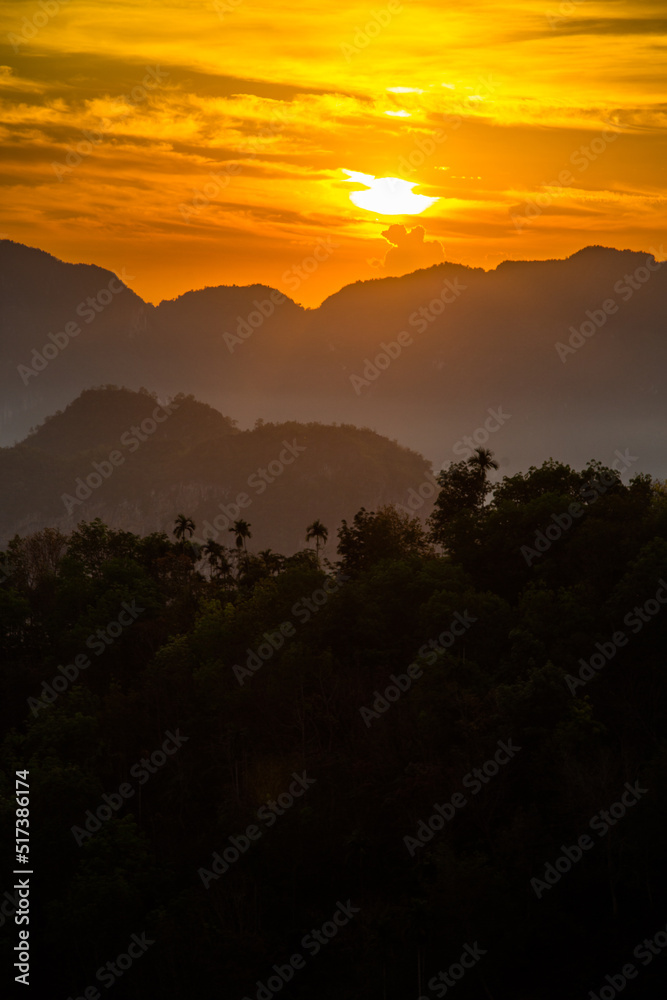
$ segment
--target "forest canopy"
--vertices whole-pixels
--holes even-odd
[[[96,972],[128,946],[133,934],[152,942],[117,986],[119,997],[252,997],[298,953],[304,958],[280,979],[285,997],[443,997],[440,975],[468,949],[479,956],[458,986],[457,997],[561,998],[596,991],[646,937],[664,929],[667,690],[664,655],[667,632],[667,491],[662,483],[593,462],[580,472],[554,461],[495,482],[493,456],[482,452],[439,473],[438,495],[428,523],[391,505],[351,513],[338,532],[337,561],[321,556],[328,527],[319,520],[303,526],[303,549],[292,556],[253,547],[251,516],[202,546],[186,510],[172,532],[141,536],[85,521],[68,535],[51,528],[12,540],[1,557],[0,812],[5,842],[12,839],[14,771],[26,767],[31,777],[33,853],[39,873],[39,951],[49,994],[75,997],[103,981]],[[654,997],[665,972],[657,956],[632,986],[634,997]],[[12,920],[15,906],[8,875],[1,922]],[[336,937],[309,945],[338,912]],[[620,800],[624,817],[603,819]],[[11,966],[11,941],[1,951]],[[630,806],[626,786],[639,789]]]

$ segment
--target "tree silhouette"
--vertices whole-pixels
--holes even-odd
[[[273,552],[270,548],[259,552],[259,556],[266,569],[270,574],[278,573],[284,568],[284,557],[280,554]]]
[[[470,542],[475,534],[475,524],[484,508],[485,497],[494,489],[485,476],[487,469],[497,467],[491,453],[486,449],[478,448],[468,460],[452,463],[438,474],[437,479],[440,491],[435,501],[433,510],[428,520],[428,524],[431,530],[431,539],[450,551],[456,540]]]
[[[494,459],[492,451],[486,448],[478,447],[475,450],[473,455],[468,460],[468,465],[479,470],[485,477],[489,470],[498,470],[499,466],[498,462]]]
[[[219,543],[212,539],[208,539],[202,550],[206,557],[211,570],[211,576],[218,578],[228,576],[230,571],[230,565],[225,553],[225,548]]]
[[[337,550],[341,557],[340,568],[348,573],[357,574],[383,559],[401,559],[416,555],[425,555],[429,547],[423,527],[418,518],[412,518],[392,505],[384,505],[375,512],[368,512],[363,506],[355,516],[350,526],[344,518],[338,532],[339,542]]]
[[[180,543],[183,548],[187,537],[191,537],[194,533],[195,525],[194,521],[183,514],[179,514],[176,519],[173,534]]]
[[[250,530],[251,525],[243,519],[241,519],[234,522],[233,526],[228,529],[231,532],[235,534],[235,542],[237,549],[243,548],[244,552],[246,552],[246,539],[251,538],[252,536]]]
[[[68,863],[52,865],[41,912],[51,994],[71,991],[71,964],[58,960],[74,939],[90,955],[132,926],[158,927],[168,961],[151,968],[156,997],[210,996],[224,976],[228,994],[242,997],[257,974],[257,954],[289,955],[295,927],[277,901],[288,899],[318,922],[332,913],[331,846],[347,896],[363,905],[332,966],[324,997],[349,996],[348,981],[360,984],[356,994],[390,998],[423,992],[436,966],[442,943],[480,912],[498,932],[490,986],[479,976],[477,996],[555,999],[581,992],[603,969],[585,936],[571,935],[584,913],[594,912],[599,939],[637,941],[634,899],[642,903],[655,933],[667,880],[664,859],[664,796],[605,839],[615,847],[587,851],[573,891],[551,890],[556,860],[599,806],[617,801],[625,776],[650,789],[665,776],[667,588],[667,488],[639,475],[625,485],[614,471],[595,461],[580,471],[550,461],[491,486],[478,462],[464,460],[440,473],[439,513],[445,556],[427,544],[422,523],[400,508],[362,509],[338,532],[342,574],[323,573],[310,542],[293,556],[242,551],[251,526],[233,526],[241,546],[206,540],[203,565],[187,517],[177,520],[180,544],[159,531],[144,538],[93,521],[64,536],[51,529],[8,542],[0,559],[8,574],[0,587],[0,773],[40,761],[40,816],[34,848]],[[327,784],[308,789],[284,834],[270,834],[227,909],[209,854],[227,829],[244,830],[250,808],[265,800],[272,811],[293,774],[316,758],[327,767]],[[443,796],[443,774],[455,779],[496,752],[505,753],[501,773],[472,785],[475,809],[459,811],[457,836],[435,831],[427,848],[418,817]],[[178,755],[135,801],[133,812],[93,826],[86,817],[99,815],[100,789],[155,751],[166,736]],[[193,839],[163,817],[179,817],[186,804],[202,868],[194,875]],[[222,944],[214,949],[198,929],[211,923],[212,902]],[[76,652],[88,649],[104,666],[87,670]],[[179,871],[203,887],[182,896]],[[368,823],[388,810],[395,809],[396,823]],[[384,857],[397,858],[388,878]],[[406,702],[391,709],[400,687]],[[183,935],[183,915],[194,933]],[[218,580],[227,560],[233,571]]]
[[[316,542],[316,553],[319,562],[319,552],[320,544],[326,544],[328,537],[328,530],[319,519],[311,523],[307,528],[306,541],[309,541],[314,538]]]

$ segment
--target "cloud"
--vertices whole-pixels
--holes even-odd
[[[424,226],[418,226],[410,230],[399,224],[394,224],[380,234],[393,246],[387,251],[383,263],[383,267],[387,274],[397,276],[421,268],[429,267],[444,260],[444,253],[441,243],[436,240],[426,240]]]
[[[594,35],[598,36],[609,35],[625,36],[636,35],[663,35],[667,33],[667,19],[661,18],[632,18],[621,17],[617,18],[608,18],[564,19],[556,25],[557,30],[570,35]]]
[[[592,225],[612,242],[638,249],[661,241],[667,224],[667,200],[662,200],[667,106],[655,81],[667,34],[664,0],[514,1],[495,6],[472,0],[444,7],[439,0],[412,0],[364,47],[344,56],[371,15],[356,0],[283,6],[278,19],[268,3],[231,3],[221,19],[213,0],[69,1],[17,50],[7,37],[35,17],[43,22],[41,0],[17,0],[0,8],[0,137],[7,147],[0,178],[7,227],[13,239],[43,247],[66,259],[87,260],[137,273],[143,297],[155,301],[199,284],[264,282],[278,287],[286,266],[298,263],[315,238],[337,232],[342,248],[303,285],[303,303],[312,304],[365,273],[368,250],[380,233],[376,218],[349,198],[352,185],[340,183],[338,164],[351,162],[371,179],[395,178],[437,199],[424,217],[428,239],[413,213],[398,214],[390,199],[374,207],[394,209],[384,220],[386,243],[375,243],[375,275],[402,274],[447,259],[475,265],[520,253],[523,258],[565,256],[590,241]],[[509,213],[546,190],[573,162],[571,157],[609,128],[620,136],[581,173],[572,171],[580,189],[570,186],[529,225],[517,231]],[[133,99],[148,71],[166,73],[144,99]],[[186,225],[180,206],[208,198]],[[54,169],[68,158],[77,165],[67,174]],[[552,28],[546,14],[571,12]],[[235,164],[228,184],[213,182]],[[101,140],[89,151],[86,131]]]

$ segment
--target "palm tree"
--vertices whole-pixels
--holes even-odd
[[[316,542],[316,552],[318,561],[319,563],[319,552],[320,544],[326,544],[328,537],[328,529],[324,526],[320,520],[316,520],[307,527],[306,541],[309,541],[314,538]]]
[[[279,572],[283,565],[284,561],[284,557],[277,553],[274,553],[271,549],[267,549],[259,552],[259,556],[263,563],[267,571],[271,574]]]
[[[186,534],[191,537],[194,533],[195,527],[194,521],[183,514],[179,514],[176,519],[173,533],[178,541],[181,543],[183,549],[186,538]]]
[[[492,451],[486,448],[477,447],[472,455],[467,461],[470,466],[475,467],[485,477],[488,470],[498,470],[499,466],[498,462],[494,459]]]
[[[201,551],[206,554],[209,565],[211,569],[211,575],[218,577],[227,576],[230,571],[230,566],[225,554],[225,548],[214,540],[209,538]]]
[[[246,539],[252,537],[250,530],[250,524],[246,521],[241,519],[234,522],[233,526],[228,529],[231,532],[235,534],[235,541],[237,549],[243,548],[244,552],[246,551]]]

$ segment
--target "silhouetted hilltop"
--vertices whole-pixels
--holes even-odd
[[[23,443],[28,446],[65,458],[89,451],[111,449],[117,445],[120,433],[131,425],[146,419],[148,410],[158,401],[145,389],[138,392],[114,386],[87,389],[64,410],[46,418],[40,426],[33,429]],[[236,432],[235,422],[210,406],[188,399],[179,409],[179,420],[164,421],[161,438],[172,443],[193,447],[202,441]]]
[[[182,511],[195,520],[200,541],[211,535],[226,546],[234,542],[227,528],[239,516],[252,523],[252,550],[270,547],[287,554],[305,547],[306,525],[319,518],[328,526],[333,546],[341,519],[363,506],[372,509],[389,502],[406,503],[409,489],[420,486],[431,468],[423,457],[367,429],[311,423],[258,423],[254,430],[238,431],[234,421],[188,395],[163,400],[148,392],[110,386],[86,391],[62,412],[51,416],[18,445],[0,450],[0,540],[53,525],[68,531],[80,521],[99,517],[112,526],[141,533],[172,529],[175,516]],[[247,506],[240,505],[239,495],[247,497]]]
[[[446,262],[402,276],[355,282],[329,297],[318,309],[305,309],[277,291],[262,285],[205,288],[150,307],[103,269],[61,263],[46,254],[5,241],[0,246],[3,271],[1,314],[5,365],[1,379],[3,442],[10,443],[90,386],[114,383],[138,390],[142,385],[164,397],[188,392],[252,427],[256,419],[342,422],[368,426],[421,451],[438,465],[456,457],[456,444],[483,426],[490,408],[502,407],[511,416],[492,443],[506,472],[541,461],[545,453],[576,464],[595,454],[611,462],[616,450],[628,448],[639,456],[637,468],[667,475],[667,463],[658,442],[665,428],[667,280],[652,255],[591,245],[563,260],[504,262],[490,272]],[[65,324],[77,320],[81,331],[68,339]],[[100,305],[100,297],[110,303],[92,314],[88,298]]]

